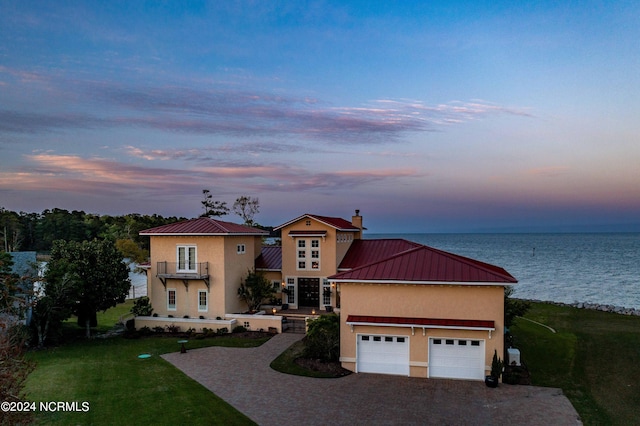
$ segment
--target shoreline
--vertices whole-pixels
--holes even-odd
[[[548,300],[513,298],[528,302],[552,304],[553,305],[565,307],[571,307],[579,309],[595,310],[597,311],[613,313],[630,316],[640,316],[640,309],[623,307],[614,305],[606,304],[579,302],[567,303]]]

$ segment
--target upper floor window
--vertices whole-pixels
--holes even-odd
[[[245,244],[238,244],[237,247],[237,254],[245,254],[246,252],[246,248]]]
[[[321,259],[320,243],[320,239],[312,239],[308,240],[300,239],[297,242],[297,270],[307,270],[309,269],[316,270],[320,269],[320,257]],[[307,260],[311,258],[311,262]]]
[[[177,272],[196,272],[196,265],[197,261],[196,256],[196,246],[177,246]]]

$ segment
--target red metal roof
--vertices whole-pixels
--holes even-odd
[[[377,316],[371,316],[349,315],[347,319],[347,324],[352,323],[383,324],[390,325],[421,326],[461,328],[472,328],[495,329],[495,323],[491,320],[478,320],[456,319],[413,318]]]
[[[157,227],[141,231],[139,235],[240,235],[268,235],[268,232],[255,228],[205,217],[187,220]]]
[[[278,230],[286,226],[296,222],[302,219],[307,218],[313,219],[323,223],[341,231],[350,231],[355,232],[360,230],[359,228],[352,225],[352,223],[347,220],[341,218],[321,216],[317,215],[308,214],[304,214],[277,227],[273,230]]]
[[[463,283],[471,282],[486,283],[514,283],[518,281],[503,268],[429,247],[421,245],[415,248],[399,253],[388,258],[333,275],[329,279],[335,281],[385,281],[408,282],[440,282]]]
[[[420,244],[402,239],[358,239],[353,241],[348,251],[338,267],[338,270],[343,270],[352,269],[382,260],[397,254],[420,246]]]
[[[261,253],[255,262],[255,268],[261,270],[282,270],[282,246],[266,246],[262,248]]]

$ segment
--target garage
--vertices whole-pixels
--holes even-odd
[[[360,334],[357,339],[357,372],[387,374],[409,376],[409,338],[406,336],[374,335]]]
[[[446,378],[476,380],[484,380],[485,374],[485,340],[469,339],[430,338],[429,345],[429,378]]]

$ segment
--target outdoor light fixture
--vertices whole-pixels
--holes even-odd
[[[274,307],[273,306],[272,311],[273,315],[277,314],[276,313],[276,308]]]
[[[312,315],[316,315],[316,310],[314,309],[316,308],[312,309]]]

